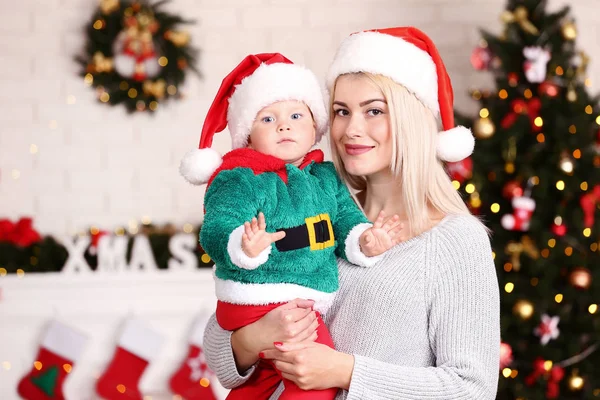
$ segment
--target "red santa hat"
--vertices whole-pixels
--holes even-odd
[[[181,161],[179,172],[189,182],[196,185],[205,184],[222,163],[222,157],[211,147],[214,135],[228,127],[231,135],[233,150],[247,146],[249,135],[256,116],[263,108],[278,101],[295,100],[304,102],[311,110],[316,126],[316,142],[318,142],[326,131],[328,126],[328,116],[319,82],[314,74],[306,68],[296,65],[279,53],[266,53],[248,56],[225,77],[211,106],[208,111],[201,133],[199,148],[188,152]]]
[[[329,69],[326,80],[327,86],[331,94],[336,78],[342,74],[364,72],[386,76],[405,87],[412,93],[441,120],[443,131],[438,134],[437,154],[439,159],[450,162],[457,162],[469,156],[474,149],[474,138],[469,129],[461,126],[455,127],[453,105],[453,91],[450,79],[442,60],[434,44],[428,36],[414,27],[397,27],[360,32],[351,35],[343,41]]]

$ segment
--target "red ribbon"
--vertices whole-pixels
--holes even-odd
[[[544,359],[537,357],[533,364],[534,369],[532,373],[525,378],[525,382],[528,386],[532,386],[542,376],[547,374],[548,380],[546,391],[546,398],[551,399],[558,398],[559,394],[560,382],[565,376],[564,369],[559,366],[553,366],[549,372],[546,369],[544,365],[545,361]]]
[[[596,205],[600,200],[600,185],[596,185],[591,192],[581,196],[580,203],[584,213],[584,226],[590,228],[594,225],[595,221],[595,213]]]
[[[541,108],[541,100],[538,98],[533,98],[528,101],[521,99],[516,99],[511,102],[511,112],[507,114],[501,122],[501,126],[506,129],[511,127],[516,121],[520,115],[528,115],[530,120],[533,132],[539,132],[542,128],[535,125],[534,121],[539,116],[539,112]]]
[[[5,241],[21,247],[27,247],[42,240],[41,237],[37,231],[32,228],[32,218],[20,218],[16,224],[7,219],[0,219],[0,242]]]

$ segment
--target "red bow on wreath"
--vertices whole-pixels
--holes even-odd
[[[537,117],[539,116],[539,112],[541,108],[541,102],[539,98],[533,98],[528,101],[521,99],[516,99],[511,102],[511,106],[512,112],[508,113],[501,122],[501,126],[506,129],[511,127],[516,121],[520,115],[528,115],[531,123],[532,129],[535,133],[541,130],[541,127],[536,126],[534,122]]]
[[[580,204],[583,210],[584,214],[584,226],[589,228],[593,226],[595,221],[595,211],[596,205],[600,200],[600,185],[596,185],[592,191],[582,196],[580,200]]]
[[[41,237],[38,232],[33,229],[32,224],[32,218],[20,218],[16,224],[7,219],[0,219],[0,242],[5,241],[21,247],[27,247],[40,241]]]
[[[565,374],[563,368],[559,366],[554,366],[547,372],[544,359],[538,357],[533,364],[534,369],[532,373],[525,378],[525,382],[528,386],[532,386],[540,377],[547,374],[548,378],[546,393],[546,398],[551,399],[559,398],[559,382],[563,379]]]

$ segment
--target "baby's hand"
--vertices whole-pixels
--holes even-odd
[[[253,258],[258,256],[259,254],[273,243],[285,237],[285,232],[281,231],[273,233],[266,232],[266,226],[264,214],[260,211],[258,218],[254,217],[251,222],[244,222],[244,233],[242,237],[242,249],[247,256]]]
[[[380,255],[401,241],[401,236],[400,234],[404,226],[403,224],[399,222],[399,216],[395,215],[384,223],[384,213],[382,210],[378,216],[372,227],[363,232],[359,239],[360,247],[363,254],[369,257]]]

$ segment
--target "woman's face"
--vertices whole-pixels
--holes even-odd
[[[388,106],[381,91],[365,77],[360,75],[343,75],[338,78],[334,92],[333,111],[333,120],[331,128],[331,138],[343,162],[345,170],[352,175],[370,177],[382,174],[387,175],[391,174],[392,141]]]

